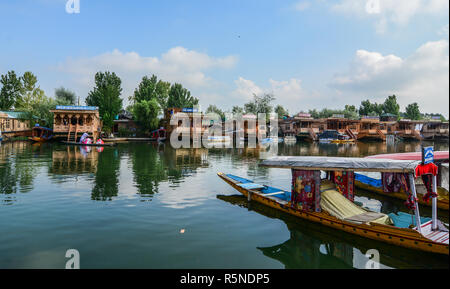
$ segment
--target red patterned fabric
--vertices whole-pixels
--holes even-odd
[[[430,164],[422,165],[422,164],[417,166],[415,170],[415,173],[416,177],[419,177],[423,175],[430,174],[437,176],[438,172],[438,167],[433,163],[428,163]]]
[[[302,209],[306,211],[313,211],[320,212],[320,171],[310,171],[292,170],[292,187],[291,202],[292,206],[296,206],[300,204]]]
[[[354,200],[354,172],[349,172],[341,171],[343,172],[337,171],[339,172],[334,172],[333,177],[333,182],[335,183],[338,190],[342,195],[353,202]]]

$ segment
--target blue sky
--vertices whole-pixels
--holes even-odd
[[[63,86],[76,92],[83,100],[93,85],[94,73],[99,70],[113,70],[123,79],[124,99],[128,98],[143,76],[154,74],[165,80],[182,83],[198,97],[203,108],[212,103],[225,108],[246,103],[254,93],[273,92],[277,102],[285,106],[293,113],[314,108],[340,108],[347,104],[358,105],[363,100],[383,101],[387,95],[397,94],[403,109],[407,103],[418,102],[423,111],[444,113],[447,117],[449,97],[448,65],[448,0],[336,0],[274,1],[264,0],[154,1],[80,0],[80,14],[66,13],[66,0],[1,0],[0,5],[0,75],[11,69],[21,74],[29,69],[37,75],[41,86],[49,96],[53,96],[55,88]]]

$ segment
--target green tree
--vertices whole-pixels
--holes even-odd
[[[16,101],[21,96],[22,90],[22,86],[21,77],[17,77],[16,73],[13,71],[8,71],[6,75],[1,75],[0,83],[3,85],[0,91],[0,110],[9,110],[13,108]]]
[[[386,113],[395,114],[393,115],[399,116],[400,110],[400,106],[397,102],[396,96],[394,95],[390,96],[388,96],[388,97],[383,104],[383,112]]]
[[[115,116],[119,113],[122,108],[122,102],[121,95],[122,91],[121,84],[121,80],[115,73],[111,73],[109,71],[105,72],[97,72],[95,76],[95,85],[94,90],[90,91],[86,99],[87,105],[91,106],[95,106],[99,107],[99,113],[101,118],[102,118],[105,131],[110,132],[114,124],[114,120]]]
[[[417,120],[421,119],[421,115],[418,104],[415,101],[414,103],[410,104],[406,107],[406,110],[405,117],[412,120]]]
[[[64,88],[65,87],[60,87],[55,90],[55,100],[61,105],[75,105],[76,101],[77,98],[75,93],[71,91]]]
[[[223,121],[225,118],[225,112],[218,108],[217,106],[213,105],[209,105],[205,112],[208,113],[214,113],[220,116],[220,117]]]
[[[240,115],[244,114],[244,109],[241,107],[237,106],[233,106],[232,111],[233,114],[235,115],[242,114]]]
[[[43,101],[45,97],[44,91],[40,89],[37,85],[37,77],[33,73],[29,72],[25,72],[22,78],[21,78],[23,83],[22,88],[21,95],[16,99],[15,108],[22,111],[29,112],[33,111],[33,106]]]
[[[362,116],[369,116],[367,115],[376,116],[380,116],[383,112],[383,104],[377,104],[376,102],[372,104],[369,100],[364,100],[366,101],[362,101],[359,110],[359,115]]]
[[[276,98],[272,95],[274,94],[266,93],[262,94],[264,95],[259,96],[255,94],[253,94],[253,101],[249,102],[244,105],[245,111],[247,113],[251,113],[256,115],[259,113],[264,113],[268,114],[272,112],[273,108],[271,104],[275,99]]]
[[[136,103],[132,107],[132,113],[135,119],[139,125],[143,128],[144,132],[148,132],[149,130],[157,128],[158,124],[158,119],[159,105],[156,98],[148,100],[142,100]]]
[[[164,111],[167,107],[167,103],[169,95],[170,83],[162,81],[157,79],[157,76],[153,75],[149,78],[146,76],[143,77],[142,80],[137,89],[135,89],[134,94],[130,99],[133,103],[141,102],[140,101],[144,100],[148,101],[155,98],[158,102],[159,106]]]
[[[170,86],[169,95],[167,103],[167,107],[177,107],[175,108],[192,107],[198,104],[198,99],[192,96],[191,95],[190,91],[189,91],[180,84],[176,83]]]
[[[279,105],[277,105],[274,110],[275,112],[278,116],[280,118],[286,115],[289,115],[288,109],[287,111],[283,106]]]

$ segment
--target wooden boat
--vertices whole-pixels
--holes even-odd
[[[114,143],[110,143],[96,144],[98,143],[85,144],[78,142],[73,142],[63,141],[61,142],[67,145],[87,146],[100,147],[104,147],[113,146],[117,145]]]
[[[382,175],[378,173],[376,174],[357,172],[355,175],[355,187],[371,192],[399,199],[406,200],[407,196],[403,190],[396,192],[386,192],[383,190]],[[381,154],[366,157],[372,159],[409,160],[412,161],[420,161],[422,157],[421,152],[411,152],[409,153]],[[446,175],[448,176],[449,151],[436,151],[434,154],[435,163],[439,165],[438,182]],[[437,202],[438,209],[449,210],[449,200],[448,181],[447,179],[446,187],[438,185],[437,191],[438,195]],[[416,188],[419,198],[419,204],[427,206],[431,206],[431,203],[424,200],[423,196],[428,192],[423,184],[416,183]]]
[[[354,144],[355,142],[355,140],[353,139],[345,139],[341,140],[332,140],[331,143],[338,144]]]
[[[53,137],[53,130],[49,128],[39,126],[35,126],[32,130],[32,136],[28,138],[30,140],[34,142],[45,142],[51,140]]]
[[[283,168],[290,169],[293,175],[293,191],[289,192],[266,186],[257,184],[249,180],[229,174],[219,173],[219,177],[248,198],[249,201],[255,201],[300,218],[352,234],[402,247],[433,253],[449,255],[449,231],[437,218],[436,198],[432,197],[434,206],[432,220],[424,222],[420,216],[418,203],[416,202],[415,179],[415,169],[421,166],[420,162],[378,159],[325,157],[275,157],[263,161],[261,165],[267,167]],[[407,175],[411,188],[411,200],[414,207],[415,226],[406,228],[388,215],[369,211],[356,205],[353,201],[354,183],[354,171],[383,172],[398,172]],[[321,171],[327,171],[327,179],[321,179]],[[433,176],[433,183],[436,184],[436,176]]]

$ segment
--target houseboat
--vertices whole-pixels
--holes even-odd
[[[31,130],[30,123],[27,116],[24,112],[10,111],[0,111],[0,129],[2,132],[4,138],[23,137],[27,137],[31,136]]]
[[[269,158],[263,161],[260,165],[267,167],[291,169],[292,175],[292,191],[286,191],[266,185],[258,184],[244,178],[230,174],[218,173],[219,177],[245,196],[250,201],[258,202],[291,215],[319,224],[352,234],[398,246],[416,250],[445,255],[449,255],[449,232],[442,222],[437,219],[436,197],[432,197],[433,206],[432,219],[428,221],[420,216],[419,205],[416,201],[415,178],[423,174],[431,174],[433,182],[432,190],[435,190],[436,178],[434,164],[430,166],[422,166],[420,162],[382,159],[323,157],[295,157],[285,156]],[[403,217],[393,213],[387,214],[371,211],[361,207],[354,203],[354,171],[397,173],[402,173],[405,187],[410,197],[408,205],[414,212],[414,217],[408,218],[411,223],[405,222]],[[326,177],[322,177],[322,171],[326,171]]]
[[[398,181],[398,176],[392,174],[376,173],[371,173],[357,172],[355,175],[355,186],[363,190],[403,200],[407,200],[407,196]],[[437,185],[437,206],[441,209],[449,211],[449,190],[448,175],[449,151],[436,151],[434,155],[435,164],[438,166]],[[365,157],[371,159],[379,159],[402,160],[419,161],[423,158],[421,152],[412,152],[410,153],[381,154]],[[416,187],[417,195],[419,196],[418,201],[421,205],[432,206],[427,197],[428,191],[422,180],[416,180]]]
[[[53,130],[49,128],[43,127],[38,124],[36,124],[34,128],[33,126],[32,132],[32,136],[28,139],[34,142],[46,142],[52,139],[53,137]]]
[[[360,123],[360,128],[357,137],[358,140],[365,140],[384,141],[386,140],[387,126],[386,128],[385,124],[380,123],[380,121],[379,117],[376,117],[366,116],[361,118]]]
[[[357,140],[359,131],[360,121],[358,120],[347,119],[344,115],[338,115],[336,114],[326,120],[326,129],[329,130],[333,130],[337,131],[340,135],[344,135],[348,136],[349,139],[353,140]]]
[[[416,122],[409,119],[400,119],[396,124],[395,130],[394,134],[404,140],[422,140],[422,137],[420,133],[420,122]]]
[[[326,124],[324,120],[312,118],[309,114],[300,114],[295,117],[295,123],[296,137],[298,141],[318,141],[319,139],[318,134],[326,128]]]
[[[102,123],[100,119],[98,107],[88,106],[56,106],[56,109],[51,111],[54,115],[54,122],[53,129],[54,137],[62,139],[69,143],[77,143],[78,137],[86,133],[95,140],[101,135]]]
[[[425,140],[448,140],[449,138],[449,122],[442,122],[441,120],[433,119],[428,121],[424,122],[421,132],[422,135]]]

